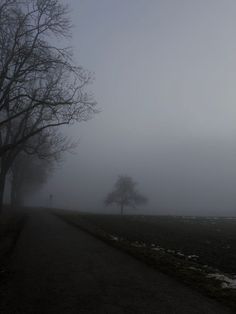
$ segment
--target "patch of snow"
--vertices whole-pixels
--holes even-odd
[[[141,248],[146,247],[146,244],[144,243],[140,243],[137,241],[130,244],[135,247],[140,247]]]
[[[167,251],[168,253],[172,253],[175,254],[175,250],[168,249]]]
[[[152,250],[157,251],[164,251],[164,249],[158,246],[154,248],[152,248]]]
[[[199,271],[203,271],[201,269],[193,266],[190,266],[189,268],[190,270]]]
[[[221,283],[222,288],[227,289],[236,289],[236,277],[232,278],[230,278],[223,274],[215,273],[211,273],[213,274],[208,274],[207,277],[210,278],[214,278],[222,282]]]
[[[184,253],[178,252],[176,254],[181,257],[184,257],[186,255],[182,254]]]
[[[190,255],[186,257],[189,259],[195,259],[199,258],[199,256],[195,255]]]
[[[117,236],[111,235],[110,234],[110,238],[114,241],[119,241],[119,238]]]

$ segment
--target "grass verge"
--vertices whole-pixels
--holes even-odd
[[[53,211],[53,213],[68,223],[85,231],[112,246],[120,249],[160,271],[173,277],[187,285],[212,298],[236,310],[236,289],[226,288],[228,289],[223,288],[222,281],[208,275],[218,271],[209,266],[204,267],[195,261],[186,259],[184,256],[177,256],[170,250],[165,250],[159,247],[155,247],[140,241],[133,242],[124,237],[119,236],[112,234],[112,232],[100,227],[88,219],[89,215],[85,215],[74,212],[59,210]]]

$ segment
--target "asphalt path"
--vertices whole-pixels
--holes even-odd
[[[55,313],[59,314],[70,313],[105,313],[109,314],[118,313],[130,313],[139,314],[164,313],[168,314],[177,313],[192,314],[196,313],[203,314],[232,313],[216,302],[205,297],[179,283],[173,279],[149,267],[128,255],[106,244],[85,232],[70,225],[46,211],[32,211],[18,241],[9,263],[9,275],[0,304],[0,310],[1,314],[9,313],[30,314],[38,313],[47,314]]]

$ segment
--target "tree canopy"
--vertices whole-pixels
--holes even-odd
[[[110,192],[107,196],[105,200],[105,204],[107,205],[111,205],[115,204],[119,206],[120,206],[121,213],[122,215],[124,211],[124,207],[129,207],[134,208],[138,205],[141,205],[147,203],[147,198],[141,194],[139,192],[136,187],[137,183],[133,181],[132,177],[126,176],[119,176],[115,184],[113,191]]]

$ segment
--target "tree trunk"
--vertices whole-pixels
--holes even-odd
[[[14,159],[14,155],[10,155],[10,154],[6,156],[0,158],[0,214],[1,214],[3,207],[4,195],[6,179],[10,166],[12,163]]]
[[[13,182],[11,182],[10,191],[10,204],[13,209],[16,199],[15,191]]]
[[[22,206],[23,206],[23,197],[22,193],[21,186],[18,181],[18,174],[17,172],[13,172],[12,175],[11,185],[10,192],[10,200],[11,206],[12,208],[16,208]]]
[[[16,184],[15,186],[13,179],[11,183],[10,194],[10,203],[12,208],[15,208],[17,205],[17,191]]]
[[[4,192],[5,188],[6,176],[6,171],[3,169],[1,169],[0,176],[0,214],[1,214],[3,207]]]

